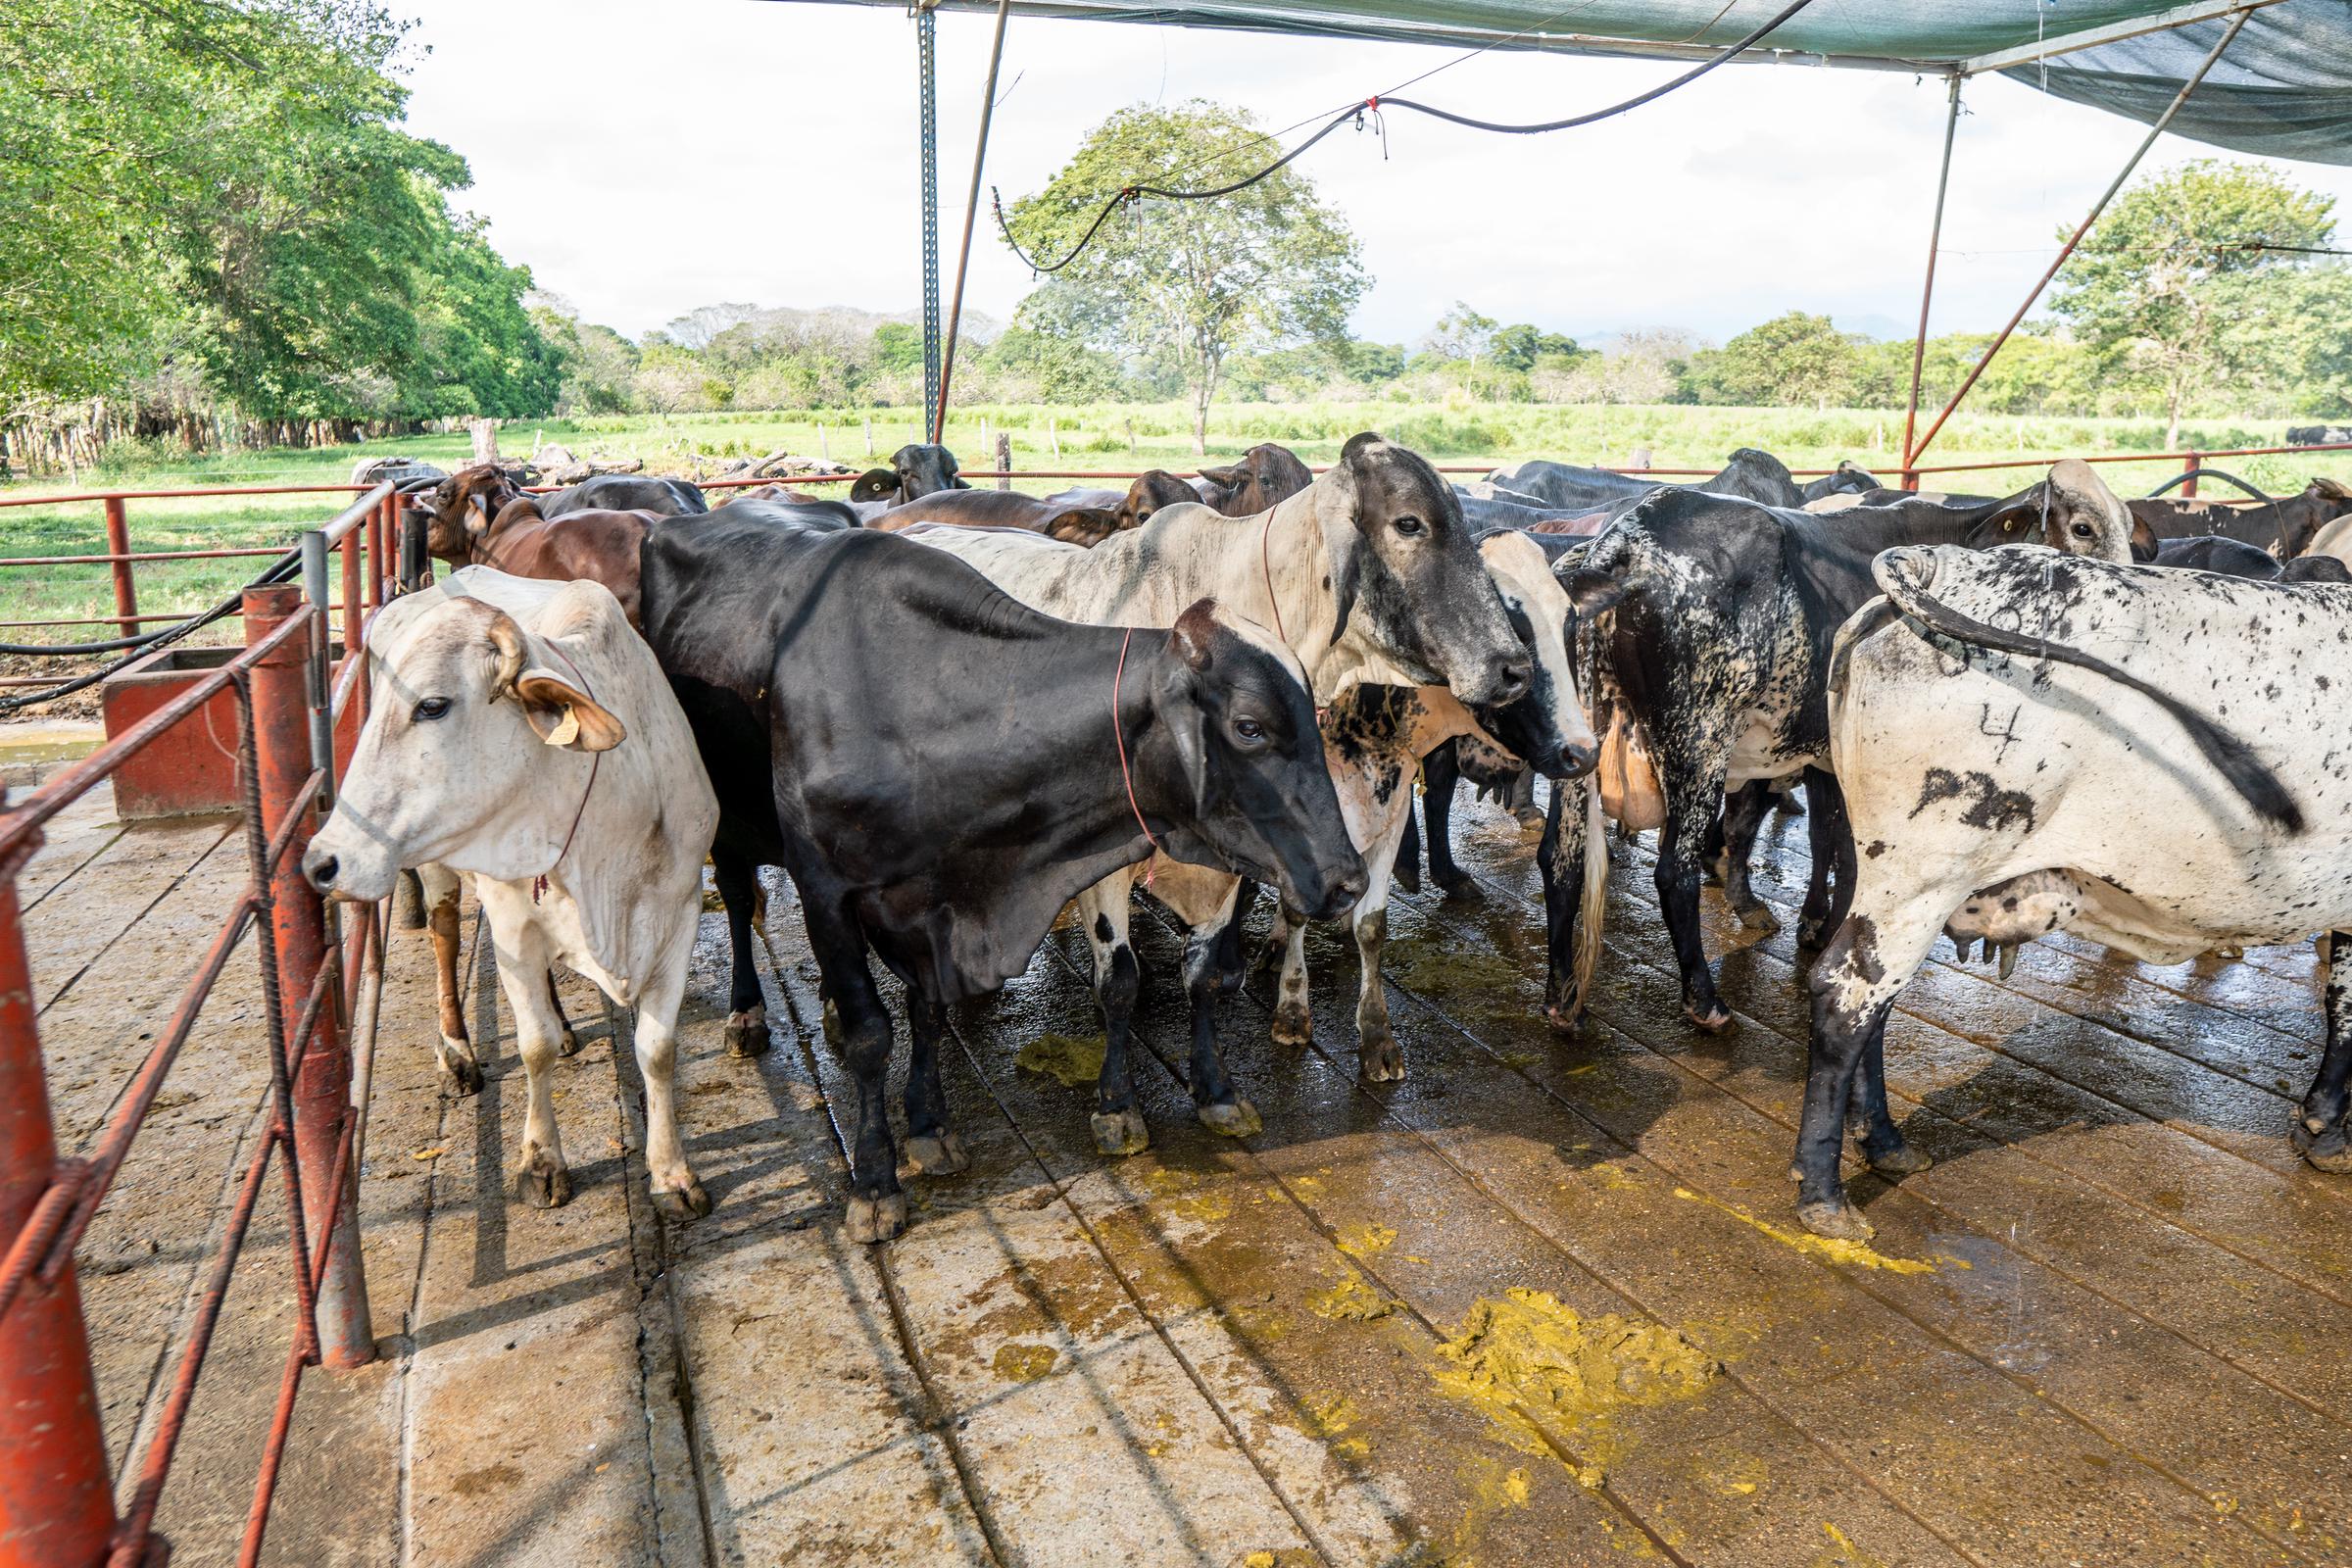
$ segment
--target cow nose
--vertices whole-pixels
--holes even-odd
[[[1506,705],[1524,695],[1529,689],[1532,677],[1532,662],[1524,656],[1500,655],[1490,662],[1489,681],[1492,705]]]
[[[303,865],[304,875],[313,889],[322,895],[330,892],[339,872],[338,857],[314,851],[305,855]]]
[[[1598,752],[1595,745],[1572,745],[1564,749],[1565,777],[1569,779],[1583,778],[1591,774],[1596,767]]]

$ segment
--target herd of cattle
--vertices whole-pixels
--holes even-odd
[[[1276,893],[1277,1040],[1307,1037],[1304,924],[1345,919],[1360,951],[1359,1071],[1375,1082],[1404,1075],[1379,974],[1392,882],[1458,884],[1446,832],[1457,778],[1511,792],[1532,820],[1534,774],[1551,780],[1541,844],[1551,1020],[1573,1026],[1599,961],[1610,822],[1659,833],[1654,877],[1693,1026],[1731,1027],[1700,942],[1699,888],[1711,873],[1745,922],[1771,924],[1746,863],[1766,811],[1805,811],[1814,867],[1798,936],[1813,961],[1814,1034],[1794,1168],[1801,1223],[1835,1238],[1871,1234],[1840,1185],[1847,1131],[1870,1167],[1897,1175],[1925,1165],[1888,1115],[1881,1041],[1892,1001],[1942,935],[2008,967],[2019,944],[2066,928],[2146,960],[2352,932],[2352,492],[2328,480],[2260,505],[2119,499],[2080,461],[2008,498],[1894,492],[1851,465],[1802,488],[1769,454],[1741,450],[1714,479],[1679,486],[1540,461],[1456,487],[1414,453],[1363,433],[1320,476],[1274,445],[1231,466],[1044,498],[968,486],[945,448],[909,445],[838,503],[758,492],[712,508],[685,482],[611,475],[542,499],[483,465],[413,494],[432,555],[460,569],[379,612],[368,638],[373,705],[334,808],[303,862],[322,893],[372,902],[416,871],[439,968],[441,1069],[460,1095],[482,1084],[458,999],[458,900],[470,883],[486,915],[529,1087],[514,1191],[543,1206],[570,1194],[551,1090],[555,1057],[576,1049],[550,977],[561,962],[635,1012],[656,1203],[675,1220],[709,1212],[676,1128],[672,1044],[710,859],[733,945],[725,1041],[747,1055],[770,1043],[752,939],[760,865],[783,866],[796,885],[833,1037],[858,1086],[848,1234],[887,1240],[906,1222],[899,1170],[951,1175],[968,1163],[938,1078],[945,1008],[1017,976],[1066,908],[1090,943],[1106,1042],[1091,1123],[1106,1155],[1147,1147],[1128,1055],[1141,971],[1127,932],[1137,881],[1183,924],[1192,1098],[1205,1126],[1246,1137],[1260,1121],[1220,1055],[1216,1007],[1244,973],[1242,926],[1264,887]],[[2327,981],[2328,1051],[2290,1134],[2312,1166],[2352,1175],[2352,972]],[[903,981],[911,1052],[901,1151],[884,1101],[895,1032],[870,956]]]

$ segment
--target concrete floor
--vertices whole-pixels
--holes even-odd
[[[912,1226],[880,1250],[840,1239],[846,1079],[815,1029],[814,972],[782,882],[766,934],[776,1051],[755,1062],[720,1054],[724,930],[709,912],[682,1031],[685,1132],[716,1211],[689,1229],[664,1229],[646,1203],[634,1065],[609,1042],[618,1019],[575,981],[566,998],[588,1046],[563,1067],[557,1105],[579,1195],[558,1212],[511,1205],[498,1174],[521,1119],[520,1080],[478,935],[469,931],[471,1010],[490,1067],[480,1099],[439,1097],[422,936],[396,934],[363,1195],[379,1366],[308,1378],[267,1558],[301,1565],[901,1564],[1589,1564],[1632,1558],[1727,1565],[2334,1563],[2352,1560],[2352,1186],[2303,1169],[2284,1133],[2322,1040],[2308,947],[2156,970],[2064,940],[2032,946],[2006,985],[1984,967],[1933,962],[1904,997],[1887,1051],[1898,1114],[1938,1165],[1897,1188],[1856,1174],[1878,1250],[1829,1247],[1794,1231],[1788,1176],[1807,1014],[1790,935],[1756,940],[1708,896],[1709,939],[1741,1027],[1718,1041],[1684,1024],[1642,848],[1622,856],[1595,1015],[1565,1040],[1535,1018],[1543,962],[1531,838],[1478,807],[1459,836],[1484,897],[1392,907],[1391,1000],[1410,1077],[1368,1089],[1353,1077],[1353,950],[1318,939],[1314,1048],[1271,1046],[1267,984],[1227,1004],[1227,1053],[1266,1130],[1238,1144],[1200,1129],[1179,1082],[1185,1020],[1165,922],[1144,916],[1147,1153],[1107,1165],[1090,1145],[1086,1094],[1015,1059],[1040,1034],[1097,1034],[1082,947],[1058,935],[1002,998],[961,1014],[945,1072],[972,1170],[911,1183]],[[244,873],[224,822],[118,828],[100,797],[55,825],[24,894],[64,1144],[96,1126]],[[256,1135],[262,1073],[252,961],[240,954],[80,1255],[110,1436],[125,1465],[144,1449],[237,1146]],[[179,1568],[231,1556],[288,1329],[275,1193],[268,1195],[162,1510]],[[1801,823],[1772,823],[1759,886],[1791,929],[1804,872]]]

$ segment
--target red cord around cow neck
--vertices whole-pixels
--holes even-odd
[[[1270,566],[1270,531],[1274,516],[1273,510],[1269,509],[1266,521],[1261,531],[1261,569],[1275,619],[1277,633],[1287,648],[1288,645],[1287,631],[1284,627]]]
[[[1112,726],[1127,798],[1138,824],[1155,854],[1165,853],[1146,821],[1135,794],[1129,760],[1125,750],[1121,720],[1121,690],[1124,666],[1134,632],[1132,626],[1126,630],[1114,674],[1112,717]],[[1152,886],[1153,870],[1148,861],[1144,884],[1148,890]]]
[[[547,870],[532,879],[532,897],[534,905],[540,903],[549,885],[549,877],[568,853],[597,781],[603,753],[591,752],[592,762],[590,778],[559,854]],[[560,647],[551,641],[548,646],[565,664],[579,684],[583,694],[593,703],[594,696],[572,662]]]

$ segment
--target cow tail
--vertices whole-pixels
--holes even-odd
[[[1577,933],[1573,962],[1574,1009],[1578,1011],[1590,1004],[1602,947],[1602,928],[1610,864],[1600,794],[1596,780],[1588,777],[1582,785],[1585,798],[1584,852]]]
[[[2069,646],[1997,628],[1965,615],[1930,596],[1921,584],[1911,581],[1907,563],[1883,556],[1874,572],[1881,587],[1916,622],[1952,641],[2020,657],[2075,665],[2137,692],[2165,710],[2179,722],[2207,760],[2218,769],[2257,815],[2292,834],[2302,832],[2305,818],[2280,778],[2247,745],[2173,696],[2095,656]]]

